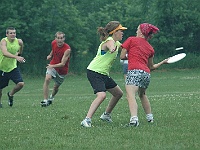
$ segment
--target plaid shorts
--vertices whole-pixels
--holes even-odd
[[[150,74],[142,70],[134,69],[136,70],[128,70],[127,75],[126,81],[126,85],[133,85],[137,86],[141,88],[148,88],[148,87],[150,83]]]

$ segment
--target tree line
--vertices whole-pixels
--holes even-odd
[[[82,0],[61,0],[57,1],[51,0],[42,0],[38,1],[24,0],[17,1],[11,0],[1,0],[0,5],[1,14],[0,19],[0,36],[1,38],[5,37],[5,31],[8,26],[12,26],[16,28],[17,32],[17,37],[22,39],[24,42],[24,56],[27,60],[25,64],[21,65],[21,68],[24,73],[42,75],[45,71],[45,65],[49,62],[45,59],[51,50],[51,42],[54,38],[55,33],[58,31],[63,31],[66,35],[66,42],[70,45],[72,50],[70,64],[70,71],[74,73],[80,73],[84,71],[89,63],[95,55],[99,44],[100,43],[98,35],[96,33],[97,27],[104,26],[111,20],[118,20],[125,26],[128,28],[124,33],[124,40],[129,36],[134,36],[138,25],[141,23],[146,22],[156,25],[161,31],[150,42],[153,46],[157,55],[165,56],[166,55],[173,54],[175,47],[183,47],[187,53],[193,53],[198,56],[200,44],[198,36],[200,35],[200,0],[126,0],[117,0],[113,1],[101,0]]]

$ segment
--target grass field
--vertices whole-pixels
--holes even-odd
[[[5,88],[3,92],[3,108],[0,109],[0,150],[89,150],[168,150],[200,150],[200,123],[199,119],[200,115],[200,70],[179,70],[163,71],[159,70],[152,73],[151,83],[147,93],[151,103],[155,121],[152,125],[147,123],[141,104],[138,99],[139,109],[139,113],[140,127],[124,127],[129,121],[130,115],[126,98],[125,93],[123,75],[119,73],[111,75],[123,90],[125,94],[113,111],[112,115],[113,123],[102,122],[99,118],[107,105],[111,94],[107,94],[106,100],[102,104],[92,118],[94,128],[84,128],[80,126],[80,123],[85,116],[91,103],[95,97],[85,75],[69,75],[66,79],[52,105],[45,108],[40,107],[40,101],[43,99],[42,88],[44,77],[40,78],[28,78],[24,77],[25,83],[25,87],[18,93],[14,97],[15,100],[12,109],[7,104],[7,99],[6,94],[11,88],[12,82],[9,87]]]

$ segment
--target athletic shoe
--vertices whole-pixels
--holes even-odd
[[[51,105],[52,104],[52,100],[48,100],[48,104]]]
[[[153,123],[154,119],[153,118],[153,114],[147,114],[146,117],[147,121],[151,123]]]
[[[86,118],[81,122],[81,126],[86,127],[91,127],[91,123],[92,123],[90,118]]]
[[[109,122],[113,122],[112,121],[110,113],[106,113],[104,112],[100,117],[101,120]]]
[[[49,105],[51,105],[54,99],[54,96],[53,98],[51,94],[48,100]]]
[[[13,105],[13,96],[10,96],[9,92],[7,93],[8,99],[8,104],[11,108]]]
[[[0,108],[2,108],[3,107],[1,103],[0,104]]]
[[[135,117],[131,117],[130,120],[129,126],[134,126],[135,127],[139,126],[139,124],[138,117],[134,116]]]
[[[42,107],[45,107],[50,105],[48,101],[49,100],[42,100],[44,101],[40,101],[42,102],[40,103]]]
[[[133,121],[135,122],[131,122],[129,123],[124,125],[124,127],[138,127],[139,126],[139,122],[137,121]]]
[[[133,121],[128,124],[130,126],[134,126],[135,127],[139,126],[139,121]]]

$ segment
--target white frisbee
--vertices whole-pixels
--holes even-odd
[[[176,48],[175,50],[182,50],[184,48],[182,47],[178,47],[180,48]]]
[[[176,55],[175,55],[169,58],[167,62],[168,63],[174,63],[181,60],[182,59],[187,55],[185,53],[181,53]]]

